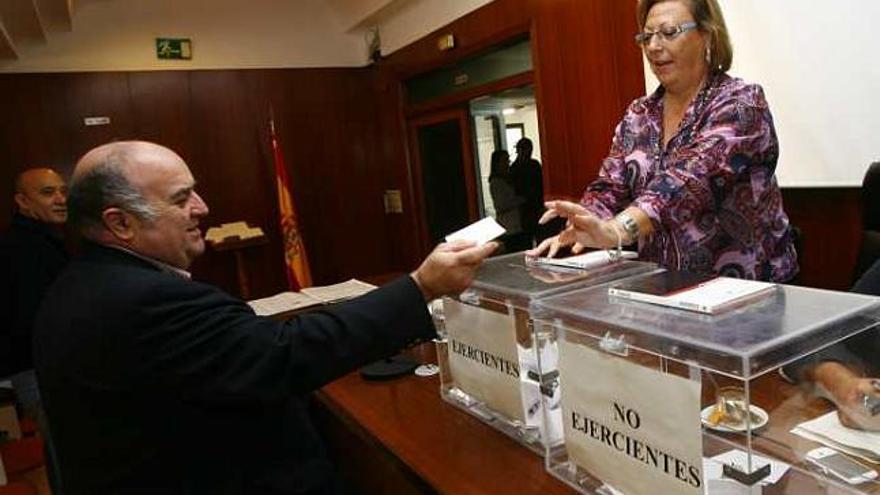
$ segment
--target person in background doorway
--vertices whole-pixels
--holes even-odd
[[[524,203],[524,199],[515,193],[510,171],[509,153],[505,150],[495,150],[491,156],[491,169],[489,179],[490,192],[494,206],[496,219],[500,225],[504,227],[506,232],[501,241],[505,247],[505,252],[512,252],[524,250],[532,247],[527,237],[523,234],[521,224],[521,209]]]
[[[521,214],[521,227],[528,244],[524,247],[532,248],[538,231],[538,222],[544,210],[543,197],[543,176],[540,162],[532,158],[533,144],[529,138],[522,138],[516,144],[516,158],[510,169],[515,194],[525,200],[520,210]]]

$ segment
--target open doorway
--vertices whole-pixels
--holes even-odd
[[[538,133],[537,105],[534,93],[530,43],[528,39],[518,38],[486,52],[408,79],[405,86],[407,124],[413,194],[422,249],[425,253],[451,232],[482,217],[498,215],[500,201],[493,200],[490,181],[492,152],[506,149],[512,159],[521,154],[515,147],[524,137],[531,141],[529,179],[518,181],[522,184],[537,185],[538,191],[530,196],[537,205],[530,211],[542,210],[542,183],[540,137]],[[530,242],[517,244],[522,249],[532,246]],[[536,226],[538,218],[533,214],[530,219]],[[519,170],[525,167],[507,167]]]
[[[540,164],[543,160],[541,154],[537,106],[533,85],[526,85],[475,98],[469,102],[474,139],[476,174],[479,180],[479,195],[478,204],[480,216],[493,216],[511,233],[504,241],[508,252],[532,247],[536,234],[537,212],[542,211],[543,185]],[[517,149],[517,144],[523,144],[525,139],[531,144],[531,156],[523,156],[524,149]],[[512,166],[506,167],[496,164],[497,169],[493,173],[493,156],[496,161],[509,159]],[[507,177],[499,178],[499,171],[506,168]],[[499,185],[503,181],[508,182],[510,187]],[[518,158],[521,162],[515,163]]]
[[[453,109],[429,115],[409,121],[411,152],[413,158],[415,186],[423,221],[420,233],[423,245],[428,249],[444,240],[445,236],[478,219],[478,207],[474,166],[467,112],[463,109],[457,110]]]

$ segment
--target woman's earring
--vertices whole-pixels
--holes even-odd
[[[705,59],[707,63],[711,64],[711,49],[709,45],[707,43],[705,51]]]

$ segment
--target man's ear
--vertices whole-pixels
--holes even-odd
[[[130,242],[134,238],[135,232],[135,218],[129,213],[117,207],[106,208],[102,213],[102,219],[106,228],[113,236],[122,241]]]
[[[26,195],[21,192],[16,192],[14,196],[15,201],[19,212],[28,211],[28,199]]]

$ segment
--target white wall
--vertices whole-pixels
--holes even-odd
[[[325,0],[94,0],[89,2],[77,2],[72,33],[50,33],[47,45],[19,46],[20,60],[11,62],[0,61],[0,72],[33,72],[180,69],[361,66],[366,62],[366,50],[362,34],[345,33]],[[175,37],[192,38],[193,61],[161,61],[156,58],[155,37]]]
[[[383,9],[388,9],[393,8],[394,4],[407,1],[408,0],[326,0],[326,1],[345,30],[352,30],[363,25],[368,24],[370,19],[374,16],[379,14]]]
[[[529,105],[505,117],[505,124],[523,124],[525,137],[529,138],[533,143],[533,152],[532,157],[537,160],[543,162],[540,143],[540,139],[537,114],[537,107],[533,105]],[[512,159],[515,155],[514,147],[516,143],[507,143]]]
[[[49,32],[47,44],[18,44],[19,60],[11,61],[0,60],[0,72],[36,72],[300,67],[360,67],[368,63],[364,30],[377,25],[381,33],[383,54],[389,54],[487,3],[492,0],[80,0],[75,3],[72,32]],[[155,37],[192,38],[194,58],[190,61],[161,61],[156,58]]]
[[[842,0],[821,4],[800,3],[787,0],[719,0],[724,12],[734,47],[734,62],[731,74],[762,85],[769,100],[780,142],[780,157],[777,176],[782,186],[859,186],[869,163],[880,159],[880,65],[877,61],[880,42],[875,23],[880,17],[880,3],[876,0]],[[646,65],[646,85],[652,92],[657,84]]]

